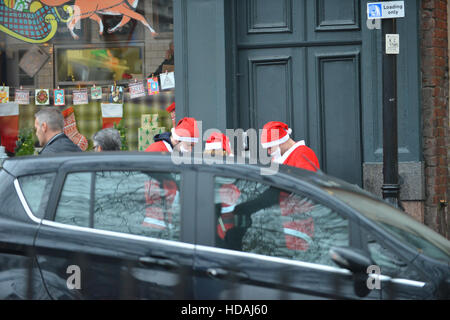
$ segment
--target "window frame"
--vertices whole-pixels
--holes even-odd
[[[69,44],[54,44],[54,62],[53,60],[54,68],[54,79],[55,87],[59,86],[62,88],[69,86],[80,85],[94,85],[105,86],[111,84],[112,80],[102,80],[94,81],[96,80],[80,81],[67,81],[63,79],[59,79],[58,52],[71,49],[71,50],[98,49],[102,49],[127,48],[131,47],[133,48],[137,48],[141,51],[142,57],[142,70],[144,77],[148,73],[145,69],[146,53],[144,40],[138,40],[134,41],[123,41],[113,42],[93,43],[89,43],[77,45]],[[128,84],[130,80],[122,80],[115,81],[119,85],[123,85]]]
[[[16,177],[20,189],[23,195],[24,200],[29,208],[34,217],[40,220],[45,218],[46,214],[51,203],[51,193],[52,193],[57,180],[58,176],[57,172],[53,171],[47,171],[45,172],[39,172],[27,174]],[[34,211],[26,194],[25,195],[24,186],[22,180],[23,178],[35,176],[43,176],[46,175],[54,175],[51,182],[50,191],[51,192],[47,199],[47,203],[44,204],[40,203],[39,207],[37,212]],[[43,214],[38,213],[40,209],[43,209]]]
[[[336,201],[328,199],[319,193],[314,193],[314,189],[307,189],[314,186],[307,182],[301,183],[296,179],[297,183],[293,184],[288,180],[289,176],[283,173],[279,173],[274,176],[264,176],[251,174],[243,168],[235,167],[236,168],[228,167],[230,170],[220,172],[213,168],[209,169],[205,168],[202,169],[202,174],[208,177],[203,177],[204,183],[208,181],[209,185],[200,184],[198,185],[210,195],[206,204],[201,207],[205,209],[210,208],[211,211],[215,206],[215,178],[218,177],[241,179],[263,184],[307,197],[318,204],[324,205],[348,220],[349,224],[349,247],[360,249],[363,244],[359,228],[359,218]],[[216,222],[213,214],[209,214],[207,219],[204,215],[197,220],[198,230],[208,230],[198,240],[197,244],[217,249],[224,249],[216,247],[215,240],[215,228]],[[199,203],[202,200],[199,192]],[[203,194],[203,201],[207,198]]]
[[[110,234],[119,234],[126,237],[141,237],[158,241],[169,241],[181,243],[195,243],[195,228],[186,222],[196,219],[190,215],[195,214],[196,201],[192,199],[191,203],[185,200],[184,192],[194,188],[189,184],[196,184],[196,180],[192,179],[192,170],[188,169],[174,168],[171,164],[167,164],[157,169],[150,165],[146,165],[140,164],[135,166],[117,163],[106,163],[102,166],[95,165],[94,168],[84,169],[90,165],[82,162],[74,164],[65,163],[57,174],[49,200],[49,204],[45,216],[41,219],[48,221],[52,224],[58,224],[69,228],[76,229],[80,228],[86,231],[91,232]],[[180,175],[180,182],[180,240],[167,240],[113,231],[70,225],[55,221],[56,212],[61,196],[64,185],[68,175],[72,173],[94,173],[102,171],[142,171],[166,173],[175,173]]]
[[[281,191],[282,192],[292,193],[299,197],[308,199],[308,201],[312,201],[314,203],[330,210],[335,213],[341,217],[341,219],[347,220],[348,226],[348,246],[352,247],[352,240],[351,233],[352,235],[351,219],[345,214],[343,214],[338,210],[327,204],[324,204],[323,201],[319,201],[314,197],[305,194],[304,192],[298,191],[287,190],[287,189],[274,184],[270,184],[263,181],[257,181],[250,179],[245,178],[247,177],[241,177],[237,180],[244,180],[248,182],[258,183]],[[321,264],[317,262],[299,260],[294,260],[287,258],[279,256],[273,256],[265,254],[258,254],[267,257],[275,257],[281,259],[311,263],[316,264]],[[222,175],[213,175],[213,185],[214,195],[215,197],[216,185],[216,177],[225,178],[229,178]],[[245,253],[252,253],[245,251],[239,251]],[[251,201],[255,199],[249,200]],[[216,246],[213,247],[217,248]]]

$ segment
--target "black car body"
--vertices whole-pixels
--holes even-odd
[[[0,299],[328,299],[450,299],[450,242],[398,210],[357,187],[326,175],[283,166],[272,174],[260,174],[265,167],[241,163],[206,163],[199,158],[191,163],[175,163],[170,155],[146,153],[117,152],[30,157],[6,160],[0,173]]]

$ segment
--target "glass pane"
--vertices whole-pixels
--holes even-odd
[[[44,216],[52,186],[56,175],[55,173],[48,173],[50,174],[37,175],[25,176],[18,178],[22,191],[29,206],[34,215],[39,218],[43,218]]]
[[[174,124],[166,108],[175,102],[174,5],[173,0],[109,1],[92,0],[88,1],[68,1],[51,1],[54,5],[32,0],[2,1],[0,12],[0,72],[1,81],[8,89],[9,101],[20,103],[17,125],[11,123],[11,137],[22,142],[17,149],[7,150],[15,156],[34,155],[40,148],[34,127],[35,115],[43,105],[57,108],[65,117],[64,133],[85,152],[93,149],[93,135],[104,128],[116,125],[121,133],[123,151],[144,151],[152,143],[157,134],[170,131]],[[114,106],[118,116],[111,118],[103,117],[112,103],[121,106]],[[148,126],[143,116],[151,116],[152,122]],[[0,124],[0,134],[9,131]],[[25,135],[29,131],[33,132],[32,136]]]
[[[122,172],[97,172],[95,178],[96,184],[95,193],[94,228],[171,240],[180,240],[180,208],[179,195],[180,175],[170,173],[153,173],[120,171]]]
[[[450,257],[450,242],[442,236],[423,224],[418,222],[403,212],[393,207],[382,201],[371,198],[367,196],[336,188],[327,188],[328,192],[343,201],[393,235],[401,241],[417,251],[433,258],[447,262]]]
[[[296,260],[329,265],[335,265],[329,257],[329,249],[333,246],[349,246],[348,220],[326,206],[315,202],[305,196],[288,192],[259,183],[240,179],[229,179],[218,177],[215,181],[215,200],[217,221],[216,230],[216,245],[225,248]]]
[[[423,281],[424,277],[409,263],[406,263],[405,260],[391,250],[385,247],[384,244],[376,239],[371,232],[366,231],[367,239],[368,243],[367,243],[370,254],[376,265],[380,266],[381,274],[389,276],[393,278],[405,278],[410,280]]]
[[[58,73],[57,78],[57,82],[88,81],[95,81],[98,85],[101,81],[108,83],[112,80],[115,81],[123,80],[123,73],[135,74],[143,76],[143,46],[127,46],[125,47],[114,47],[86,49],[57,49],[56,52]]]
[[[67,175],[58,205],[56,214],[55,221],[62,223],[85,227],[89,227],[90,198],[91,180],[92,173],[72,173]]]

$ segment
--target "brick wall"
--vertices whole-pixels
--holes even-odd
[[[449,119],[448,106],[449,102],[448,95],[449,91],[448,56],[449,47],[448,45],[447,0],[423,0],[421,12],[421,60],[422,82],[422,113],[423,151],[425,166],[425,193],[426,197],[425,206],[424,223],[433,229],[450,238],[450,220],[448,216],[448,208],[444,207],[449,198],[449,159],[448,155],[449,137]]]

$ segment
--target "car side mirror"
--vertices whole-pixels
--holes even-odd
[[[367,272],[368,267],[374,264],[371,258],[363,251],[359,249],[352,248],[346,247],[332,247],[329,252],[332,260],[339,266],[348,270],[352,272],[353,276],[355,293],[360,297],[364,297],[368,295],[371,290],[370,289],[367,284],[367,280],[369,276]]]

